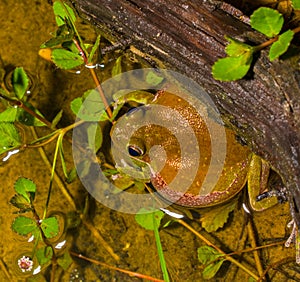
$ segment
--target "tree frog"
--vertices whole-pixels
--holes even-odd
[[[205,121],[199,115],[195,109],[186,101],[168,91],[159,91],[152,99],[151,104],[165,107],[176,110],[189,124],[195,133],[200,153],[197,171],[193,180],[189,179],[189,173],[185,174],[182,180],[191,181],[188,190],[184,191],[177,190],[169,187],[168,183],[172,181],[180,169],[184,165],[181,161],[181,153],[176,136],[168,131],[168,129],[156,124],[147,124],[139,128],[133,133],[128,141],[127,148],[129,155],[138,162],[151,164],[151,183],[161,196],[167,200],[174,202],[178,205],[190,208],[200,208],[212,206],[226,202],[237,194],[245,185],[248,181],[248,190],[250,197],[250,203],[254,210],[262,210],[276,204],[277,200],[275,197],[267,198],[257,203],[256,197],[265,190],[268,178],[269,165],[266,162],[250,151],[248,147],[242,145],[236,140],[236,136],[232,130],[225,128],[226,138],[226,154],[223,169],[217,182],[212,191],[205,195],[198,194],[202,186],[209,167],[213,169],[219,167],[211,162],[211,140],[209,131]],[[153,154],[151,155],[151,150],[155,147],[162,147],[164,150],[163,156],[164,160],[164,165],[157,170],[152,166],[153,160]],[[140,113],[141,119],[148,114],[147,109]],[[159,152],[155,158],[160,158]],[[223,125],[214,124],[222,128]],[[186,160],[187,166],[190,160]],[[132,114],[128,112],[128,117]],[[166,116],[161,118],[169,118]]]

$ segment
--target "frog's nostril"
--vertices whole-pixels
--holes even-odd
[[[134,145],[129,145],[128,148],[128,152],[130,156],[134,157],[138,157],[143,155],[144,154],[144,150],[138,146]]]

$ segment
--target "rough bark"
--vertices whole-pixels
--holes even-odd
[[[257,43],[266,40],[259,34],[254,32],[249,25],[241,21],[235,10],[233,15],[225,11],[221,2],[201,0],[197,1],[185,0],[176,1],[168,0],[78,0],[74,2],[78,10],[86,16],[100,28],[108,39],[114,42],[128,42],[143,52],[154,56],[162,61],[169,67],[193,79],[207,91],[227,120],[244,140],[257,154],[268,160],[271,164],[281,175],[288,190],[293,214],[300,226],[299,210],[300,206],[300,168],[299,163],[300,145],[300,114],[299,67],[292,64],[297,59],[280,60],[270,63],[264,51],[255,61],[252,73],[247,78],[234,82],[220,82],[213,79],[211,73],[211,67],[218,58],[225,56],[224,49],[226,45],[225,35]]]

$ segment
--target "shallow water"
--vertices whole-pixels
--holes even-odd
[[[74,98],[82,95],[84,91],[94,87],[88,71],[83,69],[80,75],[60,70],[38,56],[39,46],[50,37],[50,33],[56,29],[51,6],[45,1],[35,1],[29,0],[13,1],[3,0],[0,5],[0,19],[1,23],[0,42],[1,50],[0,54],[6,74],[17,65],[25,68],[34,80],[30,100],[45,116],[48,120],[52,120],[61,108],[65,112],[59,126],[63,127],[72,123],[75,117],[70,110],[69,104]],[[121,213],[110,209],[90,199],[88,215],[81,224],[75,225],[64,236],[67,240],[67,245],[61,252],[72,251],[114,266],[162,279],[153,231],[144,230],[136,222],[133,215]],[[16,262],[19,257],[32,252],[33,244],[11,230],[11,225],[16,215],[12,213],[17,210],[8,202],[14,194],[13,184],[21,176],[32,179],[37,184],[36,209],[41,214],[46,200],[50,177],[50,170],[41,157],[41,152],[37,149],[26,149],[0,165],[1,184],[0,209],[1,236],[0,281],[25,281],[25,275],[19,271]],[[205,245],[189,231],[178,223],[174,223],[160,230],[160,234],[167,265],[172,281],[203,281],[202,275],[203,267],[197,259],[197,247]],[[230,216],[228,221],[221,230],[209,234],[204,231],[197,220],[187,222],[228,253],[250,247],[246,229],[244,213],[239,205]],[[258,243],[262,245],[286,239],[290,231],[285,227],[290,218],[288,204],[282,204],[261,213],[254,213],[252,218],[254,223]],[[142,281],[142,280],[74,257],[74,261],[66,271],[58,268],[55,274],[55,281]],[[268,280],[273,281],[300,281],[299,268],[294,263],[295,253],[293,247],[287,249],[281,244],[263,250],[260,255],[265,269],[270,266]],[[60,186],[55,182],[51,199],[49,212],[63,213],[74,212],[72,202],[67,199]],[[231,264],[226,264],[212,281],[246,281],[249,276],[242,270]],[[77,179],[73,184],[64,184],[72,196],[78,212],[84,208],[87,192]],[[112,64],[117,55],[112,53],[110,58],[106,59],[104,69],[97,72],[102,80],[110,76]],[[96,35],[92,27],[82,22],[79,29],[88,41],[93,41]],[[253,252],[240,256],[247,267],[256,273]],[[124,61],[129,69],[137,65],[136,56],[127,52]],[[35,276],[35,281],[49,281],[50,271],[48,267]],[[65,142],[66,159],[68,167],[72,166],[71,146]],[[48,158],[52,160],[55,144],[49,144],[44,148]],[[39,128],[37,132],[39,136],[49,133],[49,129]],[[27,140],[32,140],[32,132],[26,129],[25,133]],[[63,178],[61,167],[57,167],[58,174]],[[105,244],[103,244],[97,232],[104,238]],[[112,250],[109,254],[107,250],[109,245]]]

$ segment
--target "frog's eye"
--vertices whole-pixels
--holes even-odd
[[[140,147],[136,145],[128,145],[128,147],[127,147],[129,155],[133,157],[137,157],[141,156],[145,153],[143,148]]]

